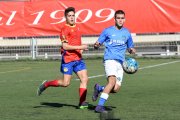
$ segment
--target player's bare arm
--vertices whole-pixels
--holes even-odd
[[[69,43],[64,42],[63,44],[62,42],[62,46],[64,50],[79,50],[77,49],[83,50],[87,50],[88,49],[88,45],[84,44],[83,44],[79,46],[74,46],[67,44]]]

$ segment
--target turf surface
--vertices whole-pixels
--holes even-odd
[[[89,109],[85,110],[77,109],[78,101],[78,92],[79,82],[74,74],[70,87],[64,88],[48,88],[41,96],[37,96],[36,93],[37,88],[43,80],[48,80],[60,78],[62,76],[59,72],[59,61],[1,61],[0,64],[0,119],[3,120],[89,120],[96,120],[100,119],[100,114],[94,112],[93,108],[97,103],[99,101],[92,102],[91,98],[93,91],[93,87],[95,83],[98,83],[104,85],[106,84],[106,80],[105,76],[97,77],[89,79],[88,89],[87,100],[93,107]],[[112,119],[127,120],[179,120],[180,116],[179,112],[180,108],[180,77],[179,73],[180,69],[180,60],[178,59],[138,59],[141,68],[154,65],[157,65],[174,61],[179,61],[175,63],[158,66],[150,68],[139,69],[137,73],[133,75],[124,74],[124,79],[122,87],[120,92],[116,94],[111,94],[108,100],[105,105],[109,111],[109,115]],[[102,60],[86,60],[88,71],[88,75],[91,76],[103,75],[104,71],[102,63]]]

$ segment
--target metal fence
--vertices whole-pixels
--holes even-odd
[[[34,59],[50,59],[48,58],[55,59],[59,59],[61,58],[60,51],[61,44],[60,40],[58,36],[52,36],[50,37],[30,37],[26,38],[22,37],[16,38],[1,38],[0,41],[0,60],[7,59],[21,59],[25,58]],[[137,56],[176,56],[180,55],[180,34],[165,34],[159,35],[133,35],[133,38],[135,43],[135,47],[137,50]],[[104,47],[102,47],[98,50],[94,50],[93,47],[94,42],[98,39],[98,36],[83,36],[81,41],[85,44],[89,44],[89,49],[88,51],[84,51],[84,57],[89,58],[87,57],[102,56],[103,54]]]

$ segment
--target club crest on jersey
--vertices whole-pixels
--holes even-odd
[[[68,71],[68,68],[64,67],[63,71],[64,69],[64,72],[66,72]]]
[[[126,39],[126,36],[122,36],[121,39],[121,40],[126,41],[127,37]]]

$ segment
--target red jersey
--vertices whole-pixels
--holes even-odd
[[[79,27],[77,25],[71,26],[67,24],[66,24],[62,27],[61,31],[60,36],[61,41],[64,42],[68,43],[68,44],[73,46],[77,46],[81,45],[81,35]],[[65,63],[66,63],[74,61],[79,60],[82,58],[81,52],[80,51],[82,50],[65,50],[62,48],[61,47],[62,60],[63,58]]]

